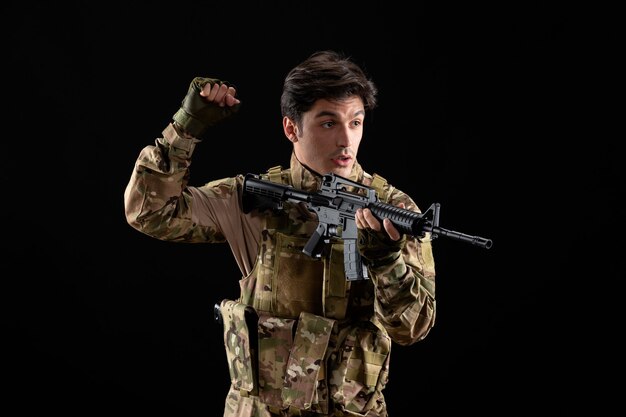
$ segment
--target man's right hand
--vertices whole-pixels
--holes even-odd
[[[187,94],[182,103],[180,108],[173,117],[175,123],[177,127],[193,137],[200,137],[210,127],[234,114],[239,108],[240,100],[235,97],[236,91],[234,87],[230,86],[218,79],[200,77],[196,77],[190,84]]]

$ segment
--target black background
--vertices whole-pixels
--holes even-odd
[[[63,5],[8,1],[2,6],[3,96],[3,264],[4,348],[5,408],[18,417],[53,412],[68,416],[221,416],[229,381],[220,330],[212,320],[212,305],[224,297],[237,297],[239,273],[227,245],[185,245],[161,242],[140,234],[125,223],[122,195],[140,149],[152,143],[173,116],[194,76],[218,77],[236,84],[243,105],[236,121],[216,128],[214,137],[196,149],[191,184],[288,163],[291,146],[282,133],[279,104],[282,81],[288,70],[317,49],[335,49],[347,53],[365,68],[380,88],[379,106],[367,122],[358,160],[368,172],[379,172],[423,207],[440,202],[442,227],[490,238],[495,242],[489,251],[442,238],[434,242],[437,275],[438,322],[425,340],[408,347],[394,346],[387,395],[391,415],[525,415],[539,411],[563,416],[590,410],[597,416],[616,405],[617,386],[604,381],[621,377],[619,285],[624,278],[623,219],[624,172],[618,146],[623,129],[617,128],[618,70],[617,26],[612,11],[541,5],[401,6],[393,2],[256,2],[228,4],[180,1],[156,7],[153,3],[67,2]]]

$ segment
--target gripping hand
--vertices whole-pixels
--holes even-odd
[[[196,77],[190,84],[187,94],[182,102],[181,106],[173,117],[174,122],[185,131],[196,138],[201,136],[208,128],[229,117],[238,110],[240,105],[239,100],[234,99],[235,91],[233,87],[226,87],[226,83],[218,79],[212,78]],[[210,93],[202,97],[201,92]],[[221,89],[217,87],[224,85]],[[226,96],[231,95],[230,99]]]

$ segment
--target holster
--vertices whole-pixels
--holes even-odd
[[[258,316],[253,308],[238,302],[225,299],[220,304],[219,313],[216,312],[216,317],[220,317],[223,324],[223,336],[231,382],[233,386],[241,391],[245,391],[247,395],[258,395],[258,382],[257,377],[258,361],[257,357],[258,335]]]

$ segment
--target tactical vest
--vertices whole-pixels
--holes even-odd
[[[224,338],[231,379],[231,407],[240,408],[239,400],[250,397],[268,406],[271,411],[289,410],[296,416],[303,410],[324,414],[329,413],[329,399],[340,409],[361,413],[384,405],[381,392],[387,381],[387,370],[391,340],[373,313],[374,289],[371,280],[349,281],[345,279],[343,242],[333,237],[320,258],[312,258],[301,251],[318,225],[317,219],[303,204],[287,202],[283,210],[266,213],[259,252],[252,272],[240,280],[240,297],[237,301],[225,300],[220,304],[224,327]],[[291,185],[290,172],[276,165],[263,175],[265,180]],[[391,192],[384,179],[374,173],[370,186],[376,190],[380,201],[388,202]],[[229,412],[228,398],[225,415],[238,415],[242,410]]]

